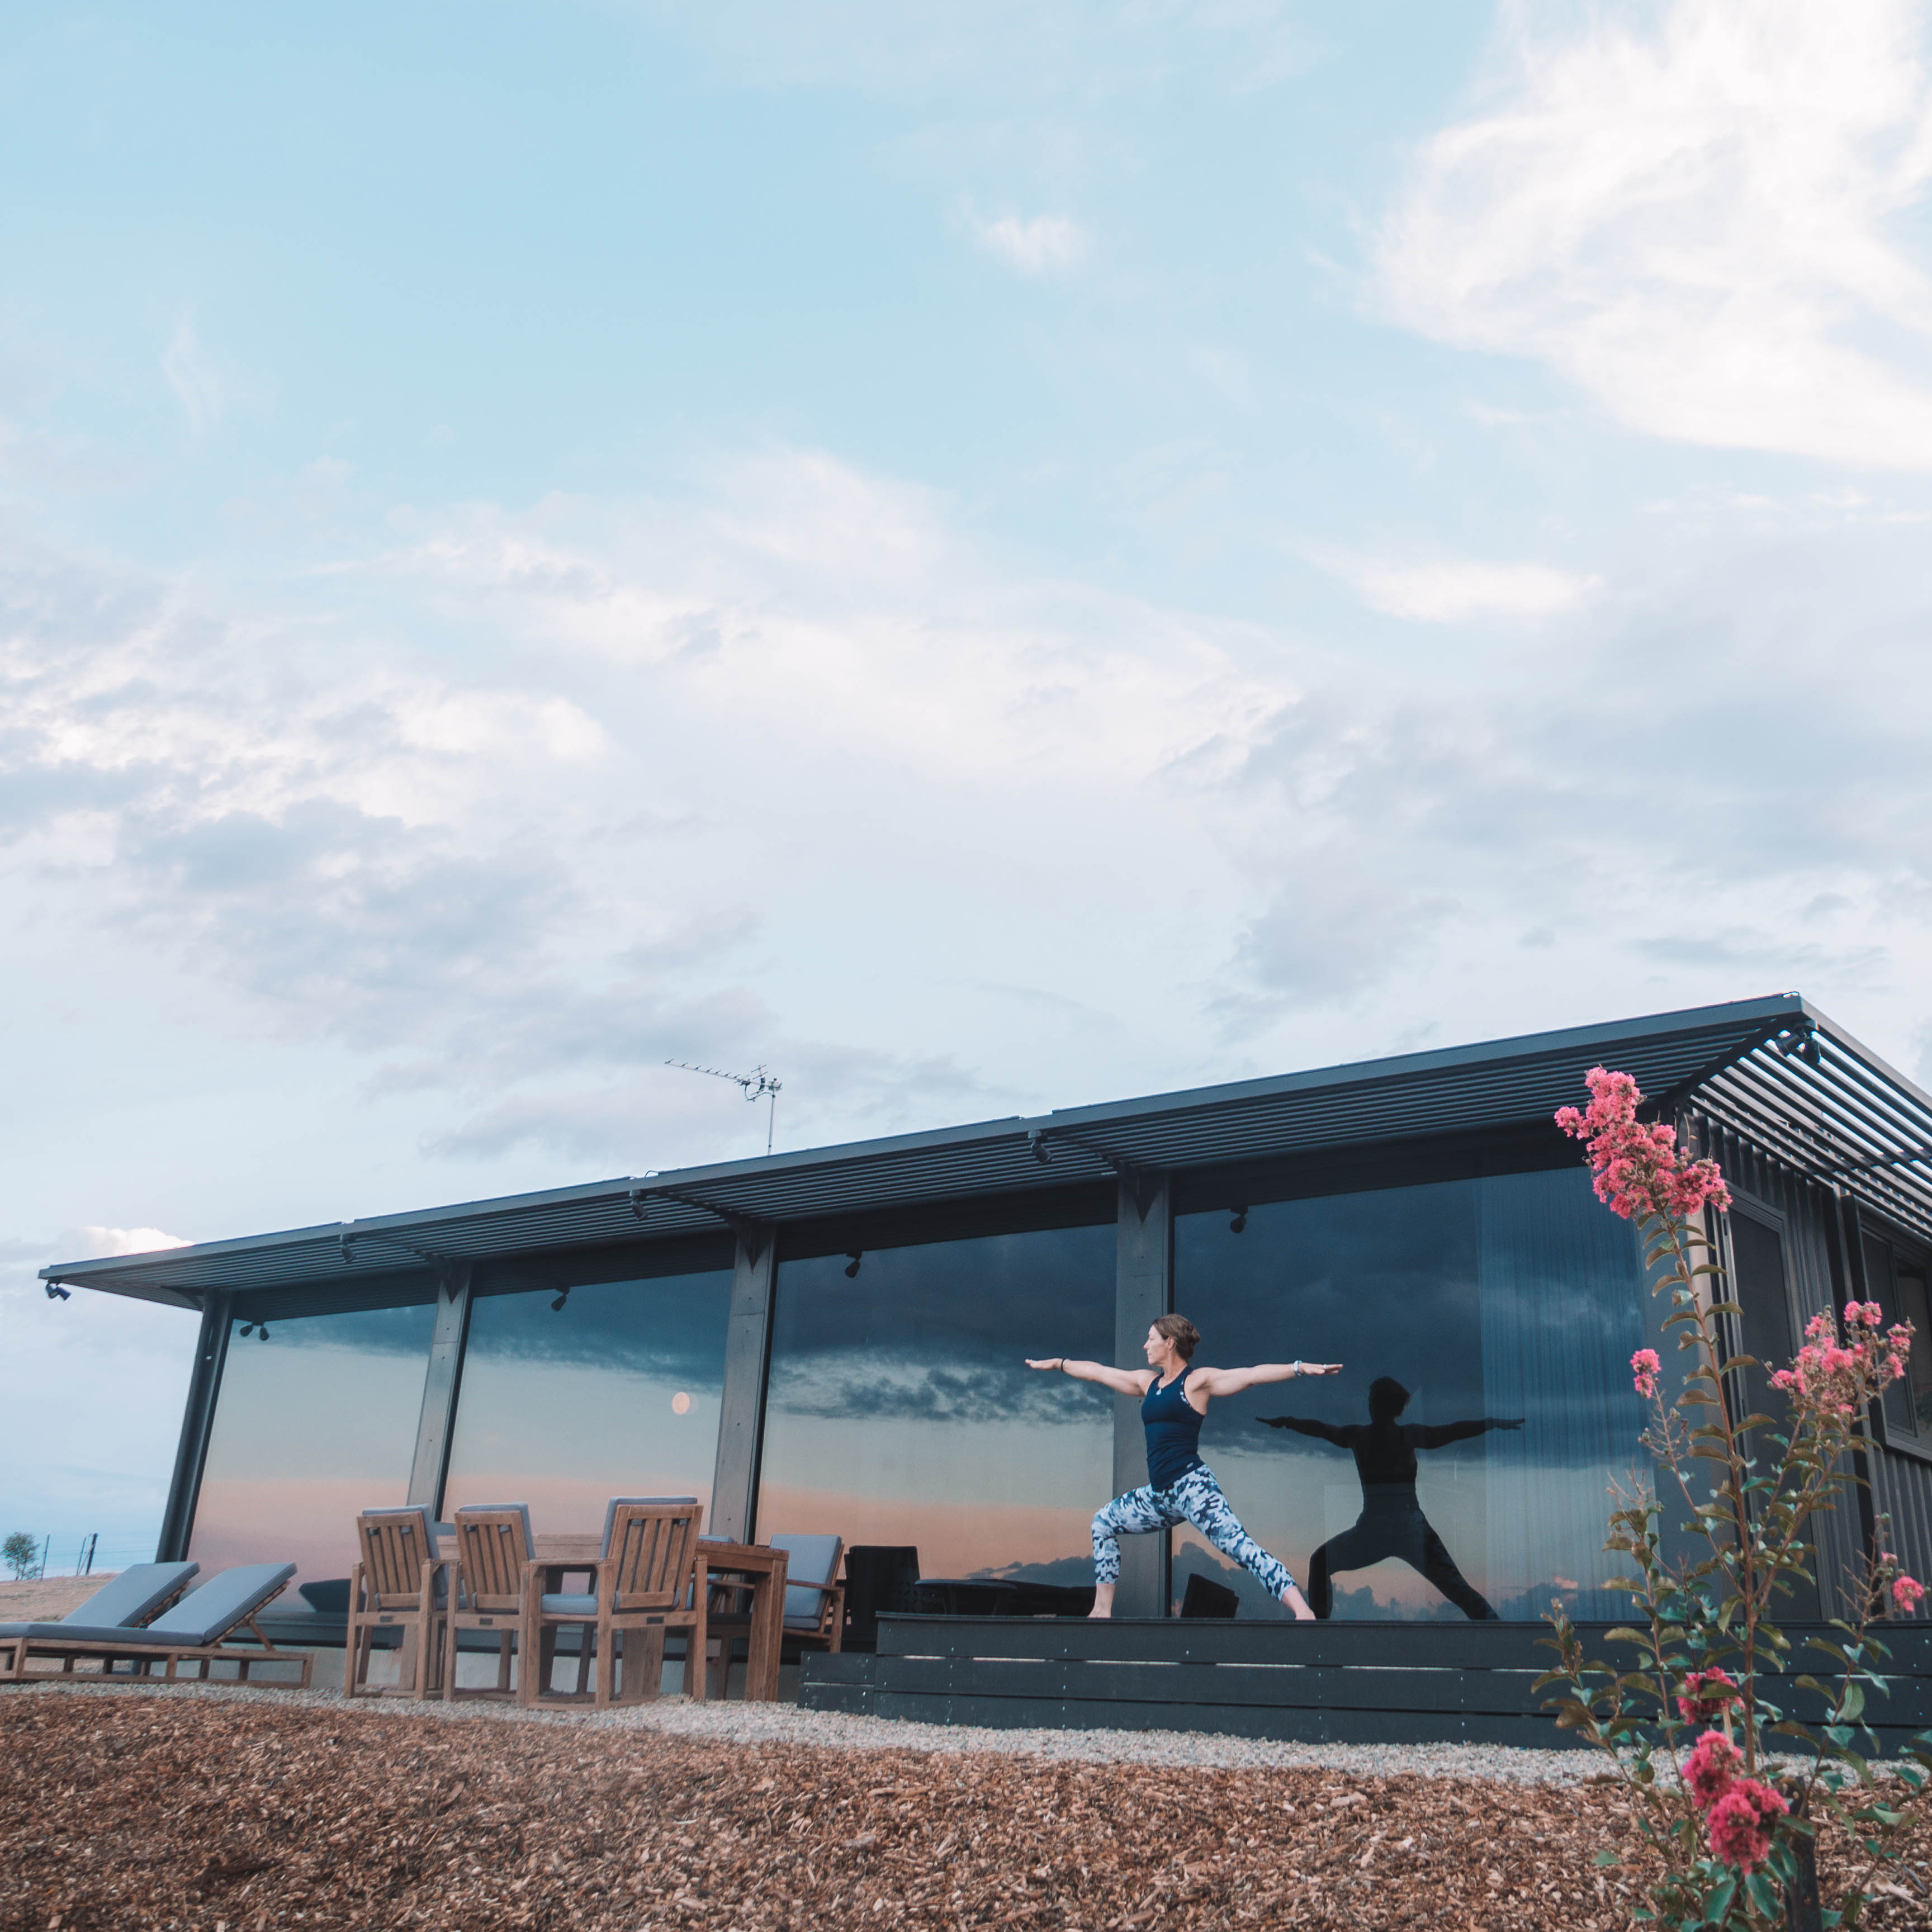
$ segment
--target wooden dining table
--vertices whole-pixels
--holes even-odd
[[[727,1643],[740,1629],[748,1630],[746,1695],[747,1701],[772,1701],[777,1698],[788,1557],[786,1552],[765,1546],[702,1538],[697,1540],[694,1585],[701,1592],[719,1588],[749,1593],[748,1626],[742,1614],[721,1613],[721,1640]],[[534,1537],[534,1559],[545,1566],[544,1593],[562,1592],[566,1575],[593,1576],[601,1558],[602,1540],[596,1533],[539,1533]],[[688,1656],[685,1674],[686,1693],[699,1702],[707,1698],[709,1672],[700,1658]],[[661,1660],[662,1633],[657,1637]]]

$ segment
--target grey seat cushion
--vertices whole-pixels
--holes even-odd
[[[529,1507],[526,1503],[465,1504],[455,1512],[458,1523],[451,1528],[450,1534],[454,1539],[463,1516],[483,1512],[518,1514],[521,1519],[526,1561],[535,1553],[535,1540]]]
[[[38,1638],[71,1640],[84,1642],[124,1644],[129,1649],[204,1648],[217,1643],[278,1593],[296,1574],[295,1564],[243,1565],[219,1574],[143,1629],[61,1623],[32,1627],[26,1634]]]
[[[834,1582],[843,1542],[838,1535],[773,1533],[766,1539],[770,1546],[788,1552],[788,1581],[783,1621],[788,1628],[818,1628],[826,1599],[818,1590],[797,1588],[788,1580],[795,1579],[800,1582],[830,1584]]]
[[[572,1616],[595,1616],[597,1612],[597,1600],[595,1593],[552,1593],[542,1595],[541,1610],[545,1613]]]
[[[610,1554],[610,1544],[617,1509],[624,1505],[662,1506],[694,1505],[698,1499],[688,1496],[632,1496],[610,1498],[608,1504],[601,1546],[602,1553],[607,1557]]]
[[[192,1561],[132,1565],[107,1581],[82,1603],[55,1623],[0,1624],[0,1637],[37,1636],[68,1626],[93,1628],[122,1628],[137,1624],[196,1574],[200,1567]]]

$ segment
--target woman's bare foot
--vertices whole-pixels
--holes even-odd
[[[1111,1583],[1096,1584],[1094,1606],[1089,1613],[1090,1618],[1107,1619],[1111,1618],[1116,1586]]]
[[[1291,1585],[1282,1594],[1280,1600],[1291,1609],[1297,1621],[1316,1621],[1315,1614],[1297,1586]]]

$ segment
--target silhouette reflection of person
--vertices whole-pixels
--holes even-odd
[[[1498,1429],[1520,1429],[1524,1420],[1475,1419],[1434,1426],[1399,1423],[1411,1393],[1390,1376],[1373,1381],[1369,1389],[1370,1424],[1339,1425],[1290,1416],[1258,1419],[1265,1424],[1322,1440],[1352,1451],[1363,1490],[1363,1508],[1355,1524],[1318,1549],[1310,1564],[1307,1597],[1317,1618],[1327,1619],[1332,1612],[1334,1573],[1362,1569],[1388,1558],[1398,1558],[1421,1574],[1472,1620],[1496,1619],[1496,1612],[1464,1578],[1421,1508],[1416,1493],[1417,1450],[1432,1450]]]

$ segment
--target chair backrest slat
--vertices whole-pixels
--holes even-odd
[[[612,1588],[612,1608],[618,1612],[677,1608],[684,1603],[694,1576],[697,1540],[701,1531],[703,1509],[694,1502],[640,1503],[618,1502],[610,1514],[606,1551],[615,1564]]]
[[[358,1538],[370,1607],[392,1609],[416,1606],[422,1593],[422,1564],[440,1556],[434,1526],[425,1509],[416,1508],[364,1510],[358,1518]]]
[[[460,1608],[490,1615],[508,1614],[520,1608],[524,1567],[535,1555],[527,1505],[517,1504],[468,1506],[455,1512],[455,1529]]]

